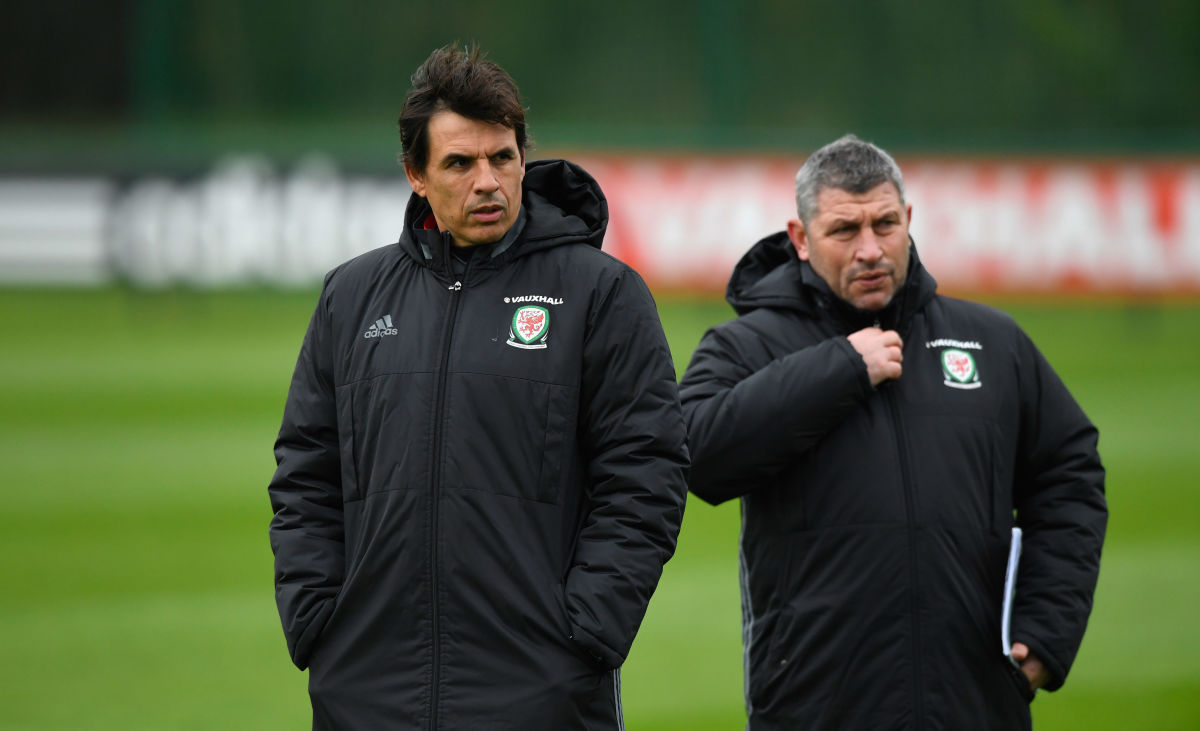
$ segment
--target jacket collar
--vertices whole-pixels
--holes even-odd
[[[597,182],[579,166],[564,160],[550,159],[527,162],[522,189],[522,205],[514,224],[500,241],[492,245],[489,258],[475,265],[481,268],[498,268],[513,259],[543,249],[574,243],[582,243],[600,248],[608,221],[607,201]],[[425,226],[431,210],[427,201],[414,193],[410,196],[398,245],[405,254],[424,266],[440,272],[448,272],[452,238],[449,233]]]

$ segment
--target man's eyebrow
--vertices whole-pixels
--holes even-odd
[[[835,215],[829,222],[829,227],[835,227],[843,225],[860,225],[862,221],[861,216],[851,215]]]
[[[448,153],[444,155],[439,164],[443,165],[459,161],[468,161],[472,158],[470,156],[462,153]]]

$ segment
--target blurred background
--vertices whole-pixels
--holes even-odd
[[[412,70],[438,45],[477,42],[519,82],[527,106],[536,157],[566,156],[583,163],[605,187],[613,214],[605,249],[639,268],[654,289],[680,374],[705,328],[734,316],[721,299],[727,273],[743,251],[792,216],[791,177],[808,152],[850,130],[891,150],[904,168],[918,248],[943,290],[999,305],[1028,329],[1100,429],[1112,517],[1094,614],[1075,668],[1062,691],[1039,695],[1032,708],[1039,729],[1200,729],[1200,455],[1200,82],[1200,3],[1169,0],[1008,0],[992,3],[665,0],[577,5],[537,0],[502,5],[462,0],[335,4],[296,0],[8,0],[0,14],[0,553],[0,729],[302,728],[309,725],[304,677],[290,665],[274,608],[266,488],[287,384],[323,272],[349,257],[395,240],[409,190],[399,167],[396,121]],[[732,729],[744,726],[736,555],[738,508],[690,501],[679,543],[622,676],[627,724],[644,729]]]

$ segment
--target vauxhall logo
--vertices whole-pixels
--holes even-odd
[[[364,338],[369,339],[398,334],[398,330],[393,325],[391,316],[388,314],[377,320],[363,334]]]

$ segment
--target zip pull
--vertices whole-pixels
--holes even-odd
[[[878,317],[874,321],[874,327],[882,329],[881,327],[881,323]]]
[[[448,287],[448,290],[453,291],[459,291],[462,289],[462,285],[461,281],[456,281],[454,284]]]

